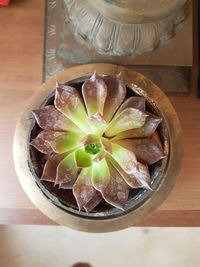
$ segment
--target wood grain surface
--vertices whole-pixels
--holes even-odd
[[[0,224],[54,224],[50,220],[38,211],[33,205],[20,187],[14,168],[12,157],[12,144],[14,131],[17,120],[27,101],[34,91],[40,86],[42,79],[43,43],[44,19],[44,1],[36,0],[13,0],[9,7],[0,7],[0,177],[1,181],[0,192]],[[161,205],[159,209],[147,218],[139,226],[200,226],[200,118],[200,100],[196,98],[196,93],[192,92],[191,96],[185,97],[170,97],[182,123],[184,148],[184,158],[178,181],[174,189],[166,201]]]

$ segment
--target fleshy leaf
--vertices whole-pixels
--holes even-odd
[[[84,145],[85,146],[89,144],[95,143],[100,141],[100,137],[94,134],[90,134],[85,136],[80,140],[80,144]]]
[[[39,179],[46,181],[55,182],[57,173],[57,167],[60,162],[67,156],[67,153],[63,153],[65,154],[61,154],[55,155],[50,157],[45,164],[43,171],[42,177]]]
[[[46,130],[63,131],[70,131],[77,132],[81,132],[80,128],[79,128],[70,120],[55,108],[54,105],[48,105],[44,107],[33,111],[34,116],[37,122],[40,127]]]
[[[151,114],[149,114],[149,115],[146,119],[145,124],[140,128],[128,130],[121,133],[120,133],[113,138],[111,139],[114,140],[119,140],[129,138],[137,138],[141,137],[141,138],[150,136],[156,129],[161,121],[161,118],[158,117]]]
[[[117,74],[115,77],[111,76],[106,77],[105,80],[106,83],[108,88],[108,92],[104,108],[103,115],[103,116],[107,122],[109,122],[113,116],[115,112],[120,105],[123,101],[125,97],[126,93],[126,86],[122,80],[121,78],[121,74]]]
[[[97,77],[95,72],[90,78],[90,79],[85,81],[82,86],[82,93],[87,110],[89,116],[99,113],[102,115],[103,115],[103,111],[104,105],[106,99],[107,93],[107,86],[104,81],[103,79]]]
[[[137,167],[134,169],[129,173],[128,173],[130,178],[125,181],[131,186],[133,185],[134,187],[135,183],[133,182],[131,182],[135,179],[136,179],[138,184],[138,188],[143,188],[151,190],[151,183],[149,170],[147,165],[144,165],[139,162],[138,161]]]
[[[57,168],[56,184],[61,184],[68,183],[77,178],[78,176],[78,169],[76,165],[75,156],[75,152],[72,152],[65,158],[60,162]]]
[[[60,184],[59,187],[59,189],[72,189],[74,184],[75,184],[75,183],[77,179],[77,177],[76,177],[69,182]]]
[[[94,209],[102,200],[103,199],[101,193],[97,191],[96,191],[93,197],[84,207],[85,211],[88,213]]]
[[[102,144],[104,147],[105,151],[109,152],[107,153],[112,153],[112,148],[111,141],[107,139],[102,137],[101,140]]]
[[[137,109],[132,108],[128,108],[124,110],[119,114],[119,115],[114,118],[108,126],[105,132],[105,134],[109,137],[111,137],[121,132],[131,129],[135,128],[139,128],[143,126],[148,115],[141,111]]]
[[[112,153],[111,155],[114,160],[123,168],[125,172],[129,173],[132,169],[133,168],[135,168],[137,164],[137,160],[134,153],[127,149],[117,144],[113,143],[112,144]]]
[[[88,153],[84,150],[82,149],[80,149],[75,152],[75,156],[77,167],[83,168],[90,167],[92,164],[92,155]]]
[[[106,158],[110,161],[123,178],[130,187],[135,188],[143,188],[150,189],[151,191],[150,177],[149,170],[147,166],[142,164],[139,162],[137,162],[137,165],[131,165],[133,166],[132,168],[124,169],[111,155],[107,154]]]
[[[137,180],[137,184],[138,183],[145,187],[149,189],[150,188],[149,184],[150,180],[150,176],[149,174],[148,167],[138,162],[136,158],[134,153],[129,150],[124,148],[121,146],[117,144],[112,143],[112,154],[110,154],[113,159],[114,159],[113,163],[116,168],[120,173],[120,169],[121,168],[128,176],[126,176],[130,178],[130,182],[127,178],[124,178],[129,185],[131,186],[135,186],[136,184],[135,180]],[[121,167],[119,168],[117,168],[117,165],[118,164]],[[114,160],[115,161],[118,163],[116,164],[114,164]],[[131,180],[133,180],[133,181],[132,185],[131,184]]]
[[[70,86],[58,84],[56,90],[54,103],[57,109],[62,113],[75,124],[82,130],[86,133],[90,133],[91,131],[90,127],[86,119],[87,115],[84,105],[80,96],[77,90],[74,88]]]
[[[92,183],[95,188],[99,191],[102,192],[102,190],[106,187],[108,183],[110,178],[110,174],[108,166],[106,161],[105,158],[98,162],[93,162],[92,169]]]
[[[80,210],[85,206],[86,206],[89,201],[93,198],[96,192],[96,191],[92,184],[91,180],[92,172],[92,168],[90,167],[88,168],[83,168],[80,173],[73,187],[73,193],[76,199],[79,209]]]
[[[120,107],[117,111],[115,115],[116,116],[122,112],[124,110],[128,108],[133,108],[138,109],[142,111],[145,111],[145,98],[143,97],[135,96],[131,96],[133,97],[129,97]]]
[[[101,136],[107,127],[107,123],[106,122],[100,114],[101,113],[97,113],[93,115],[87,117],[87,119],[90,124],[90,126],[93,132],[98,135]]]
[[[105,201],[118,208],[124,210],[126,205],[129,193],[129,187],[117,170],[111,165],[113,164],[107,163],[109,164],[110,178],[108,183],[106,187],[103,189],[102,194]]]
[[[50,130],[45,130],[41,132],[37,135],[37,136],[31,143],[31,145],[35,147],[36,149],[45,154],[51,154],[53,151],[52,146],[51,148],[50,142],[62,135],[64,134],[62,132],[58,132]]]
[[[137,160],[145,164],[151,165],[152,164],[156,162],[165,157],[164,153],[162,149],[159,144],[155,141],[149,138],[145,138],[147,139],[127,139],[116,141],[117,144],[133,152],[136,156]]]
[[[56,153],[63,153],[68,151],[73,150],[81,146],[79,142],[80,142],[81,138],[83,138],[83,134],[70,132],[67,132],[63,133],[57,137],[52,141],[50,141],[50,144],[53,149]]]

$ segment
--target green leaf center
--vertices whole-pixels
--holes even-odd
[[[86,145],[85,150],[86,152],[94,155],[98,153],[98,151],[99,153],[102,147],[102,145],[98,142],[95,143],[93,143]]]

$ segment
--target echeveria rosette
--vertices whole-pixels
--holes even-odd
[[[48,105],[32,112],[38,124],[43,129],[34,140],[30,144],[46,155],[48,159],[45,164],[41,180],[52,182],[60,188],[65,189],[72,189],[74,195],[80,210],[90,211],[100,203],[103,199],[108,203],[120,209],[125,209],[129,193],[130,188],[140,188],[151,189],[151,180],[148,166],[158,161],[164,157],[164,153],[156,133],[156,129],[162,119],[150,113],[145,111],[145,98],[138,96],[132,96],[126,99],[126,86],[122,80],[120,74],[103,78],[99,77],[94,73],[91,78],[85,81],[82,86],[82,96],[76,88],[62,84],[56,84],[54,105]]]

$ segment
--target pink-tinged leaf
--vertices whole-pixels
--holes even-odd
[[[140,128],[128,130],[121,133],[120,133],[113,138],[111,139],[114,140],[119,140],[129,138],[137,138],[141,137],[141,138],[150,136],[156,129],[161,121],[161,118],[158,117],[151,114],[149,114],[149,115],[146,119],[145,124]]]
[[[57,168],[59,164],[67,155],[67,153],[63,153],[65,154],[61,154],[55,155],[50,157],[45,164],[43,171],[42,177],[40,179],[44,181],[46,181],[55,182],[57,173]]]
[[[121,78],[121,74],[117,74],[115,77],[111,76],[106,77],[105,80],[106,83],[108,88],[108,92],[104,108],[103,115],[103,116],[108,123],[112,118],[115,112],[123,101],[125,97],[126,93],[126,86],[122,80]]]
[[[93,197],[84,207],[85,211],[88,213],[94,209],[102,200],[103,199],[101,193],[97,191],[96,191],[95,195]]]
[[[110,174],[108,166],[106,161],[105,158],[98,162],[93,162],[92,169],[92,183],[96,190],[102,192],[103,189],[106,188],[107,185],[110,179]]]
[[[114,206],[117,208],[124,210],[126,205],[129,193],[129,187],[117,170],[108,162],[109,165],[110,177],[109,181],[106,187],[103,189],[102,194],[102,195],[105,200],[105,201]]]
[[[113,143],[112,144],[112,154],[110,154],[115,161],[119,164],[124,171],[128,173],[134,168],[137,166],[137,160],[135,154],[129,150],[117,144]]]
[[[134,182],[132,183],[133,180],[136,179],[138,184],[138,188],[143,188],[151,190],[151,183],[149,170],[147,165],[144,165],[139,162],[138,161],[137,167],[130,172],[129,173],[128,172],[130,179],[125,181],[131,186],[133,185],[134,187],[135,183]]]
[[[79,209],[80,210],[85,206],[86,206],[89,201],[93,198],[96,192],[96,190],[93,186],[91,180],[92,172],[92,168],[90,167],[88,168],[86,168],[82,169],[73,187],[73,193],[76,199]]]
[[[49,143],[60,136],[62,136],[63,133],[62,132],[58,132],[50,130],[45,130],[41,132],[40,132],[36,138],[31,142],[31,145],[35,147],[36,149],[45,154],[50,154],[54,151]]]
[[[165,157],[163,150],[157,142],[149,138],[144,138],[146,139],[125,139],[117,141],[115,142],[119,145],[133,152],[135,155],[138,161],[139,161],[145,164],[150,165],[156,162]]]
[[[138,128],[142,127],[144,125],[145,121],[148,116],[147,114],[137,109],[132,108],[128,108],[124,110],[121,113],[113,119],[108,126],[105,132],[105,134],[109,137],[115,136],[117,134],[131,129]]]
[[[91,131],[90,127],[86,119],[87,115],[84,105],[80,96],[77,90],[74,88],[70,86],[58,84],[56,90],[54,103],[56,108],[75,124],[77,126],[83,131],[87,133],[90,133]]]
[[[80,144],[84,145],[85,146],[89,144],[95,143],[100,141],[100,137],[94,134],[88,134],[90,135],[86,135],[80,140]]]
[[[56,109],[54,105],[48,105],[44,107],[33,111],[32,111],[35,118],[39,126],[43,129],[47,130],[62,131],[66,131],[81,132],[80,128],[79,128],[70,120],[60,112]]]
[[[133,167],[125,170],[111,155],[107,154],[106,158],[110,161],[123,178],[130,187],[135,188],[143,188],[152,190],[151,189],[151,184],[149,170],[147,166],[142,164],[139,162],[137,162],[137,165],[134,165],[133,163]]]
[[[77,167],[84,168],[86,168],[92,166],[92,155],[88,153],[84,150],[82,149],[80,149],[76,151],[75,154],[76,163]]]
[[[77,177],[73,179],[69,182],[60,184],[59,187],[59,189],[72,189],[74,184],[75,184],[75,183],[77,179]]]
[[[70,182],[78,177],[78,170],[75,159],[75,152],[72,152],[65,158],[60,162],[57,168],[56,184],[59,184],[70,183]]]
[[[82,86],[82,93],[87,110],[89,116],[99,113],[102,115],[103,115],[103,111],[104,105],[106,99],[107,93],[107,86],[104,81],[103,79],[97,77],[95,72],[88,81],[87,79]]]
[[[107,123],[106,122],[100,114],[101,113],[97,113],[88,117],[87,118],[88,121],[93,132],[98,135],[101,136],[107,127]]]
[[[133,97],[129,97],[120,107],[117,111],[115,115],[115,116],[119,115],[122,111],[128,108],[133,108],[138,109],[142,111],[145,111],[145,98],[143,97],[135,96],[131,96]]]
[[[112,153],[112,148],[111,141],[107,139],[102,137],[101,140],[103,146],[106,152],[107,151],[108,153]]]
[[[57,137],[52,141],[49,142],[51,146],[56,153],[62,153],[73,150],[81,146],[79,142],[83,138],[83,134],[79,133],[67,132],[65,132],[63,133]]]
[[[100,161],[105,157],[106,153],[104,149],[103,149],[93,157],[93,162],[99,162]]]

